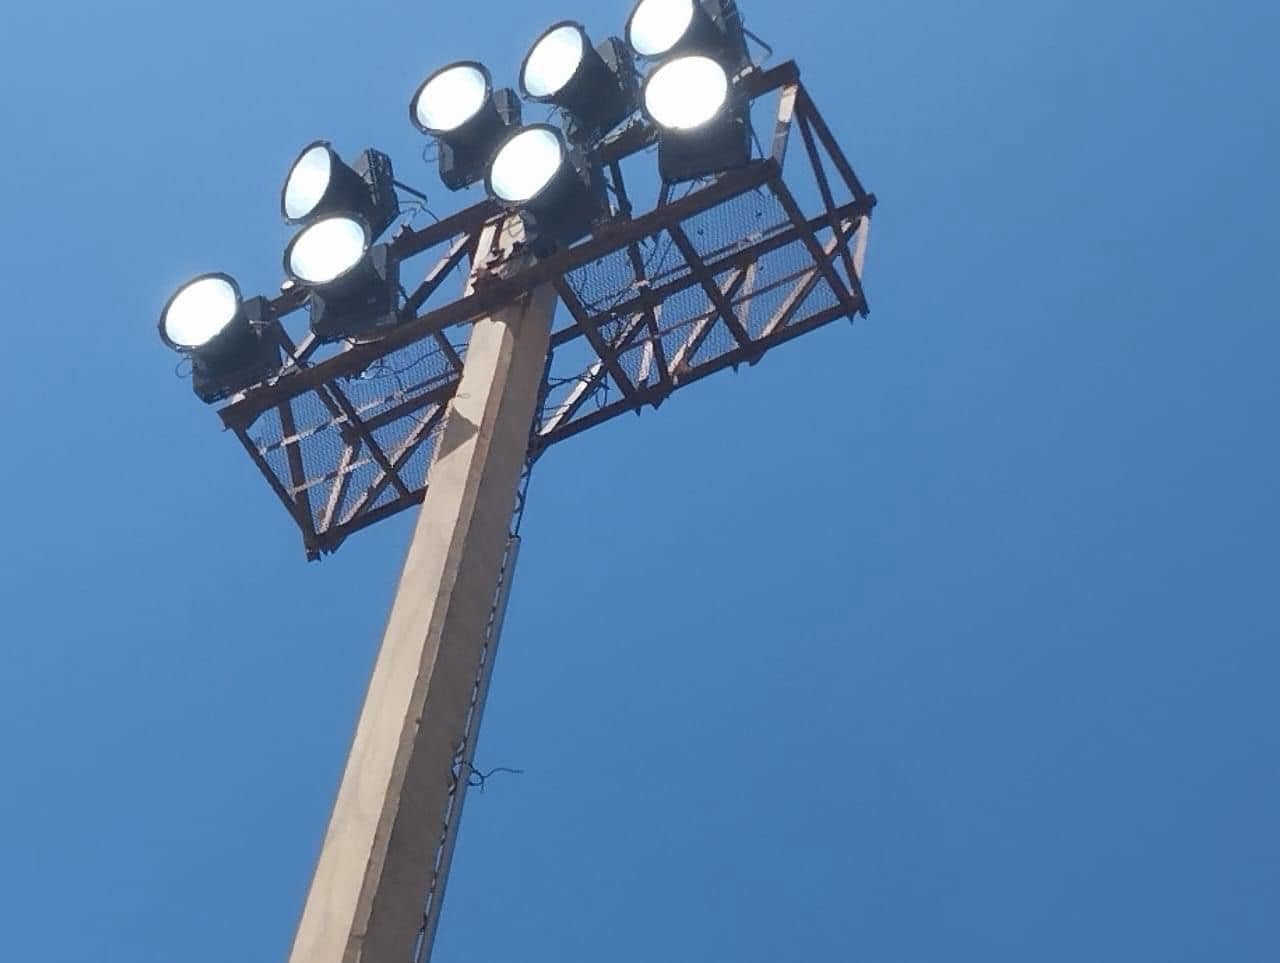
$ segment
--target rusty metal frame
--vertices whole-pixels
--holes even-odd
[[[402,263],[437,250],[436,259],[406,300],[400,325],[377,341],[322,346],[309,334],[294,346],[282,322],[306,307],[305,291],[288,289],[272,302],[288,362],[279,376],[233,397],[220,413],[298,524],[310,559],[335,550],[354,533],[419,503],[425,495],[425,477],[409,477],[406,466],[433,440],[459,382],[466,349],[448,334],[549,282],[556,287],[569,318],[553,332],[543,413],[533,427],[530,456],[624,413],[661,405],[676,390],[726,368],[757,363],[770,349],[841,317],[854,318],[869,311],[860,276],[875,197],[867,193],[805,88],[794,63],[752,71],[741,80],[754,103],[778,95],[770,153],[679,196],[664,185],[652,209],[636,214],[624,167],[654,144],[656,131],[638,119],[600,147],[598,155],[616,199],[614,211],[586,240],[518,272],[501,271],[501,263],[476,261],[483,231],[497,229],[503,213],[487,200],[418,231],[405,225],[389,242]],[[722,216],[756,198],[778,216],[762,230],[740,230],[716,247],[700,249],[689,231],[699,218]],[[626,276],[605,304],[585,299],[576,286],[606,263]],[[354,396],[371,374],[397,382],[383,394],[359,404]],[[787,163],[792,131],[798,127],[804,150],[800,178]],[[469,280],[462,297],[440,297],[448,278],[464,270]],[[804,266],[768,278],[766,266],[775,254]],[[576,375],[552,380],[551,372],[563,357],[579,367]],[[692,316],[679,316],[670,305],[701,297],[703,304]],[[318,421],[299,426],[298,406],[320,413]],[[644,246],[663,253],[662,264],[645,260]],[[755,318],[761,304],[778,300],[768,318]],[[400,358],[414,374],[406,379],[391,363]],[[307,471],[308,460],[325,460],[323,470]],[[804,306],[817,297],[821,306],[810,313]]]

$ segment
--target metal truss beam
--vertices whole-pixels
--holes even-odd
[[[867,314],[862,276],[874,196],[866,192],[803,84],[794,62],[747,73],[740,82],[752,98],[776,97],[772,140],[765,155],[683,193],[664,185],[648,210],[639,210],[627,166],[654,143],[655,133],[647,123],[633,123],[598,150],[615,200],[611,213],[583,242],[513,272],[508,259],[522,253],[490,254],[501,211],[488,200],[421,229],[402,227],[389,244],[402,263],[423,255],[430,265],[405,300],[402,323],[377,341],[324,345],[308,334],[296,347],[280,328],[288,364],[280,376],[232,399],[220,412],[299,525],[310,558],[335,550],[351,534],[423,501],[424,479],[408,477],[409,467],[438,436],[438,414],[455,397],[465,364],[456,332],[550,284],[566,307],[567,321],[552,331],[548,368],[582,365],[568,388],[544,384],[542,395],[554,399],[540,416],[531,455],[626,411],[660,406],[674,391],[721,369],[756,363],[773,347],[834,317]],[[272,303],[281,317],[306,307],[306,291],[293,287]],[[470,284],[459,298],[441,295],[448,277],[469,265]],[[317,411],[317,404],[330,413],[328,421],[296,425],[294,411]],[[395,376],[396,390],[369,394],[387,370]],[[753,208],[775,220],[733,220]],[[792,132],[798,126],[803,149],[788,156]],[[580,290],[610,291],[586,304]],[[378,466],[372,482],[355,487],[372,465]],[[792,183],[797,170],[811,185],[803,191]],[[821,201],[817,210],[805,210],[799,198]],[[656,265],[646,246],[662,254]]]

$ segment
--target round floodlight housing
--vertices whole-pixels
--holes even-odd
[[[523,206],[532,201],[547,189],[567,161],[567,151],[562,133],[557,127],[546,123],[520,128],[501,144],[490,167],[486,185],[491,196],[507,206]]]
[[[331,284],[349,273],[363,261],[372,241],[370,230],[363,220],[351,214],[337,214],[320,219],[307,226],[294,237],[286,249],[284,259],[285,272],[294,280],[308,286],[317,287]]]
[[[320,140],[307,145],[290,167],[281,196],[281,211],[287,223],[299,223],[315,212],[329,191],[333,180],[335,167],[341,163],[336,157],[329,142]]]
[[[533,45],[522,66],[520,74],[520,90],[527,98],[540,102],[550,102],[565,89],[581,69],[590,46],[586,33],[581,25],[572,21],[562,21],[547,30]]]
[[[419,130],[434,136],[445,136],[460,129],[479,114],[492,96],[492,81],[488,69],[476,61],[460,61],[436,71],[417,90],[410,104],[410,119]]]
[[[673,59],[663,64],[650,75],[644,86],[643,101],[646,113],[659,127],[678,132],[691,131],[703,127],[720,115],[729,99],[730,85],[728,74],[722,65],[711,58],[700,56],[687,56]]]
[[[697,0],[639,0],[628,21],[626,31],[627,40],[634,51],[642,57],[653,58],[660,57],[670,52],[690,30],[694,20]]]
[[[242,298],[238,283],[226,273],[214,272],[201,275],[184,284],[169,300],[162,310],[159,325],[161,339],[176,351],[187,352],[203,348],[229,327],[240,313]]]

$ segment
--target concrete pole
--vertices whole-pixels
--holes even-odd
[[[556,295],[549,285],[473,327],[459,390],[451,403],[428,477],[429,487],[409,550],[324,842],[290,956],[290,963],[411,963],[454,777],[453,772],[499,586],[511,522],[544,372]],[[479,249],[491,249],[493,230]]]

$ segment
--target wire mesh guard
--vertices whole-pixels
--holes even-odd
[[[391,243],[402,262],[434,250],[438,256],[421,285],[407,296],[404,323],[376,342],[323,346],[308,338],[296,345],[280,330],[291,362],[278,378],[241,393],[220,412],[299,525],[310,559],[336,550],[349,535],[423,501],[434,444],[465,364],[466,325],[548,282],[556,287],[566,316],[554,328],[541,409],[531,434],[531,459],[554,444],[626,412],[658,406],[679,388],[728,367],[756,363],[769,349],[839,318],[867,315],[862,269],[875,199],[863,187],[800,81],[794,62],[747,76],[758,133],[773,127],[773,142],[748,167],[674,190],[657,185],[651,160],[654,130],[638,120],[601,147],[613,209],[589,239],[511,275],[492,262],[475,264],[484,232],[500,223],[503,214],[486,201],[418,232],[404,226]],[[275,305],[282,318],[302,310],[305,292],[287,291]],[[462,297],[441,298],[444,283],[458,276],[471,278]],[[797,127],[803,151],[791,142]]]

